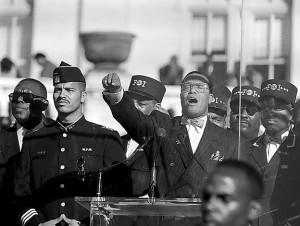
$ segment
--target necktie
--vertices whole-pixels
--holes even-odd
[[[197,127],[202,128],[204,124],[204,120],[199,118],[190,119],[183,116],[181,120],[181,124],[183,125],[187,125],[195,127],[195,128],[198,132]]]

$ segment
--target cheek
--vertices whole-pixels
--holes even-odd
[[[256,115],[250,116],[251,124],[254,125],[260,125],[261,114],[259,113],[254,114]]]

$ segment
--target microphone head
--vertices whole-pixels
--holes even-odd
[[[163,138],[166,137],[166,130],[163,128],[158,128],[156,131],[156,135],[159,137]]]

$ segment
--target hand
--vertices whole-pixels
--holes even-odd
[[[43,223],[39,224],[39,226],[54,226],[58,223],[63,219],[63,218],[62,214],[61,216],[57,218]]]
[[[110,73],[102,79],[102,84],[105,90],[109,92],[114,93],[121,91],[122,87],[121,86],[121,82],[119,77],[117,73],[113,72],[114,73]]]
[[[159,105],[156,107],[156,111],[157,110],[170,116],[168,111],[164,108]]]
[[[69,226],[76,226],[80,225],[81,222],[74,219],[71,219],[67,218],[63,213],[62,218]]]

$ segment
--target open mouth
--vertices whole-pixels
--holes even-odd
[[[188,103],[192,104],[197,103],[198,103],[198,100],[197,99],[193,97],[189,97],[188,99]]]

